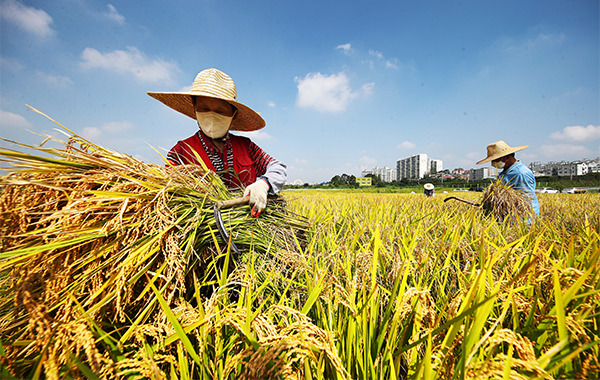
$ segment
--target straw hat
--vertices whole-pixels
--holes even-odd
[[[500,140],[491,144],[487,146],[487,157],[481,160],[476,163],[477,165],[492,161],[510,154],[524,149],[530,146],[526,145],[517,147],[511,147],[504,141]]]
[[[425,189],[428,190],[432,190],[434,189],[434,185],[430,183],[426,183],[424,186]]]
[[[148,95],[160,101],[169,107],[188,116],[196,121],[196,116],[192,98],[194,96],[199,96],[220,99],[225,101],[237,108],[237,112],[233,120],[230,130],[245,131],[252,131],[260,129],[265,126],[265,121],[254,111],[250,108],[242,104],[237,102],[237,93],[235,84],[231,77],[219,70],[212,68],[201,71],[197,76],[189,92],[148,92]]]

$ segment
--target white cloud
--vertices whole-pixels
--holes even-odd
[[[346,44],[339,45],[334,49],[339,49],[343,50],[344,54],[350,54],[353,50],[350,43],[346,43]]]
[[[522,54],[524,52],[530,52],[542,48],[559,46],[566,41],[566,36],[562,33],[554,34],[540,33],[530,38],[526,38],[521,40],[515,39],[509,39],[505,38],[497,42],[498,50],[508,53]]]
[[[361,95],[368,95],[372,92],[373,84],[363,85],[360,91],[352,91],[348,78],[344,72],[328,76],[320,73],[309,73],[303,79],[296,77],[295,80],[297,84],[298,92],[296,103],[298,107],[309,108],[313,108],[321,112],[338,112],[346,110],[351,100]]]
[[[267,104],[267,106],[272,108],[275,107],[276,107],[276,105],[273,101],[269,101]]]
[[[193,85],[187,85],[189,86],[185,86],[176,92],[191,92],[192,86]]]
[[[67,87],[73,84],[72,80],[69,77],[50,74],[48,74],[38,70],[36,74],[41,80],[50,85],[56,87]]]
[[[20,62],[20,61],[14,58],[6,57],[0,57],[0,66],[2,69],[6,69],[14,72],[22,70],[24,67]]]
[[[294,161],[295,164],[303,166],[308,164],[308,161],[306,159],[302,159],[296,158]]]
[[[377,165],[377,159],[369,156],[361,156],[359,160],[361,165],[360,166],[361,170],[364,169],[368,169],[372,168]]]
[[[409,141],[405,141],[401,143],[400,143],[397,147],[401,149],[412,149],[416,147],[416,144]]]
[[[55,30],[51,26],[53,20],[49,14],[42,10],[24,5],[15,0],[4,0],[0,2],[0,18],[12,22],[29,33],[42,37],[46,37],[55,34]]]
[[[125,24],[125,17],[119,13],[116,9],[112,4],[108,4],[107,6],[108,10],[105,14],[108,18],[112,20],[121,25]]]
[[[568,91],[567,91],[562,94],[562,96],[567,97],[578,96],[585,92],[585,88],[581,86],[580,86]]]
[[[369,55],[375,57],[378,62],[383,62],[385,68],[392,69],[397,69],[404,68],[402,64],[397,58],[387,59],[385,58],[383,53],[375,50],[369,50]],[[372,69],[374,68],[375,62],[372,60],[367,60],[363,61]]]
[[[380,59],[383,59],[383,54],[381,52],[373,50],[369,50],[369,55],[375,56],[376,57]]]
[[[118,122],[109,122],[102,125],[101,129],[106,132],[111,133],[117,133],[129,130],[131,130],[135,128],[133,124],[127,121],[122,121]]]
[[[485,152],[469,152],[464,156],[470,160],[474,161],[478,161],[485,158],[486,156]]]
[[[489,163],[482,166],[479,166],[475,164],[476,161],[472,159],[466,158],[460,158],[455,161],[455,165],[457,165],[455,168],[459,167],[465,169],[474,168],[485,167],[487,164],[489,167]],[[477,161],[482,158],[484,157],[478,157]]]
[[[541,33],[533,40],[533,44],[538,45],[538,44],[551,45],[559,45],[565,42],[566,41],[566,37],[564,33],[551,34],[547,34]]]
[[[559,45],[563,44],[566,40],[565,34],[561,33],[540,33],[534,37],[527,40],[522,44],[522,48],[527,50],[536,48],[541,47],[550,46],[550,47]]]
[[[273,139],[273,137],[266,132],[262,131],[240,132],[242,131],[233,131],[235,135],[236,134],[242,136],[248,137],[252,140],[262,141],[269,140]]]
[[[94,127],[84,127],[82,131],[81,135],[85,138],[92,141],[98,139],[102,134],[102,130],[101,132],[100,128]]]
[[[398,69],[399,67],[398,60],[396,59],[392,59],[394,60],[387,60],[385,63],[386,68]]]
[[[144,54],[134,47],[128,47],[127,50],[117,50],[110,52],[104,54],[95,49],[87,47],[82,53],[82,67],[88,69],[99,68],[123,74],[130,74],[134,76],[139,80],[145,82],[173,82],[173,73],[179,69],[176,64],[159,59],[149,60]]]
[[[90,140],[95,140],[100,138],[107,134],[112,135],[135,129],[134,125],[127,121],[121,121],[117,122],[108,122],[99,127],[85,127],[82,132],[82,136]]]
[[[589,156],[593,154],[589,149],[584,146],[571,144],[546,144],[541,146],[538,150],[539,154],[545,158],[549,160],[559,160],[580,159],[583,157]]]
[[[588,125],[587,127],[579,126],[566,126],[563,130],[559,132],[555,132],[550,135],[551,139],[572,142],[580,142],[592,140],[600,139],[600,126]]]
[[[2,110],[0,110],[0,123],[2,127],[19,128],[28,128],[32,126],[32,124],[26,120],[23,116],[10,112]]]
[[[523,151],[518,153],[520,159],[522,160],[529,161],[533,161],[536,159],[537,155],[534,153],[527,153],[527,151]]]
[[[373,92],[373,88],[375,87],[375,83],[371,82],[372,83],[367,83],[362,86],[361,85],[362,93],[365,95],[371,95]]]

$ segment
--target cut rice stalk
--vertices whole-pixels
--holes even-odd
[[[85,363],[101,363],[111,369],[108,351],[88,349],[92,330],[80,333],[87,339],[79,340],[71,334],[53,333],[68,330],[68,326],[76,324],[78,329],[93,328],[81,320],[92,320],[96,326],[110,326],[105,333],[117,342],[131,321],[139,320],[138,312],[144,312],[143,321],[168,321],[163,308],[146,306],[156,304],[157,294],[149,289],[156,288],[164,302],[198,302],[193,278],[209,278],[209,270],[220,255],[219,247],[226,249],[228,242],[221,240],[218,234],[213,213],[213,204],[234,197],[215,173],[201,166],[160,166],[143,162],[129,156],[103,148],[73,133],[66,142],[53,137],[47,138],[63,145],[62,149],[18,145],[34,152],[28,153],[5,149],[0,151],[1,160],[9,165],[4,171],[9,173],[0,177],[0,311],[1,340],[6,353],[3,363],[18,376],[26,376],[39,356],[49,377],[58,368],[75,364],[70,358],[71,353],[78,353]],[[222,211],[226,227],[235,232],[236,245],[243,251],[267,252],[290,248],[296,233],[308,228],[307,220],[289,212],[283,206],[270,204],[260,218],[250,218],[248,207]],[[43,354],[50,346],[53,354]]]
[[[533,211],[530,199],[522,191],[518,191],[509,186],[505,185],[499,180],[492,183],[485,191],[481,204],[482,209],[489,215],[494,216],[498,221],[502,221],[507,218],[512,217],[521,219],[530,217]]]

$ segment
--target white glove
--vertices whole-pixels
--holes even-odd
[[[244,193],[244,197],[250,196],[249,204],[254,207],[252,207],[251,216],[258,217],[263,210],[265,209],[267,201],[267,194],[270,187],[267,181],[262,178],[258,178],[256,182],[246,187]]]

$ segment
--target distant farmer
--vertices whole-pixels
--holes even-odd
[[[267,195],[279,192],[287,178],[286,165],[270,156],[246,137],[230,134],[229,130],[242,131],[254,131],[265,127],[265,121],[253,110],[237,101],[237,93],[235,84],[231,77],[219,70],[212,68],[199,72],[189,92],[147,92],[150,96],[197,121],[200,130],[192,136],[179,142],[168,152],[167,159],[172,165],[191,164],[200,164],[200,159],[210,169],[216,172],[228,188],[240,188],[245,187],[244,196],[250,195],[251,215],[258,217],[266,206]]]
[[[536,215],[539,215],[539,205],[537,197],[535,193],[536,181],[532,171],[519,161],[515,157],[514,153],[529,147],[527,145],[516,147],[511,147],[505,142],[501,140],[487,146],[487,157],[477,163],[478,165],[492,161],[490,164],[498,169],[503,169],[498,176],[504,185],[509,186],[526,194],[531,200],[532,208]]]
[[[430,183],[426,183],[424,186],[424,195],[427,197],[433,197],[435,193],[434,185]]]

